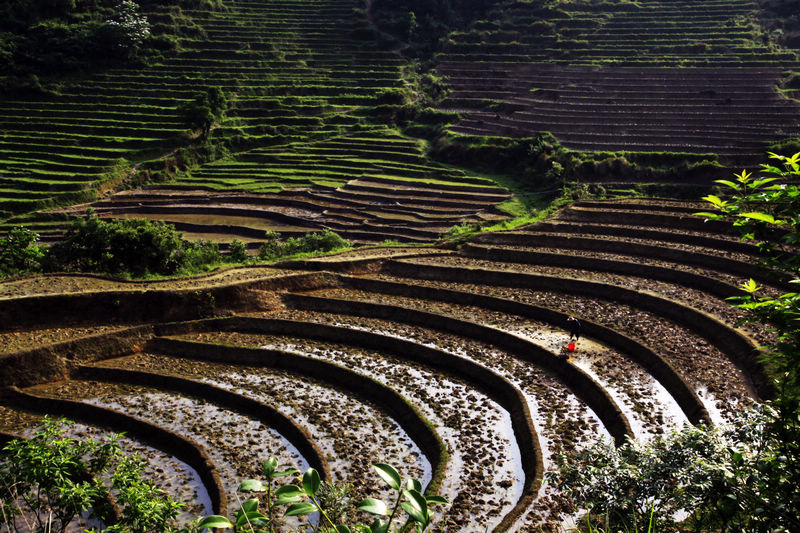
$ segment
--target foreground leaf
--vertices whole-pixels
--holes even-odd
[[[379,475],[389,486],[395,490],[401,490],[401,478],[398,472],[390,465],[383,463],[374,463],[373,467]]]
[[[309,496],[313,496],[318,491],[321,482],[320,477],[317,471],[313,468],[309,468],[305,473],[302,480],[302,484],[304,492]]]
[[[449,501],[445,498],[441,496],[437,495],[427,497],[426,498],[428,505],[433,504],[439,504],[444,505],[449,504]]]
[[[406,513],[411,517],[411,519],[423,525],[423,526],[427,525],[428,519],[422,512],[409,502],[405,501],[401,503],[401,506]]]
[[[312,504],[307,502],[302,502],[300,503],[296,503],[290,506],[284,514],[284,516],[292,516],[305,515],[316,511],[316,507]]]
[[[371,514],[382,516],[388,516],[388,509],[385,503],[381,500],[373,498],[366,498],[361,501],[357,508],[358,509],[367,512]]]
[[[203,518],[197,524],[198,529],[207,528],[233,528],[233,524],[226,518],[222,516],[218,515],[211,515]]]
[[[266,491],[265,487],[261,481],[253,479],[248,479],[239,484],[238,491],[257,492],[262,492]]]

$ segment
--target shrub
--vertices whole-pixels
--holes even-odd
[[[282,257],[303,253],[328,252],[339,249],[350,247],[351,243],[333,231],[326,229],[321,232],[307,234],[301,237],[292,237],[280,243],[280,235],[275,232],[268,232],[264,243],[260,246],[258,255],[259,259],[267,261],[275,260]]]
[[[68,421],[45,418],[29,440],[12,440],[0,453],[0,524],[5,525],[8,531],[47,531],[52,533],[65,531],[70,522],[80,514],[91,510],[102,519],[105,515],[104,501],[112,494],[123,511],[123,515],[115,525],[107,527],[106,532],[173,532],[173,522],[182,506],[142,477],[145,464],[139,457],[126,455],[121,451],[118,435],[111,435],[101,440],[79,440],[67,435]]]
[[[75,270],[87,272],[130,273],[136,276],[141,276],[149,273],[158,274],[173,274],[183,265],[183,254],[184,242],[180,233],[171,225],[163,222],[138,219],[103,221],[90,211],[86,217],[76,220],[66,233],[63,239],[50,247],[46,260],[50,270]]]
[[[410,102],[409,96],[405,90],[393,88],[391,89],[384,89],[377,93],[377,103],[380,105],[404,105]]]
[[[480,231],[480,225],[473,223],[468,223],[464,223],[452,226],[449,230],[441,235],[440,239],[443,240],[452,241],[455,243],[459,243],[468,239],[476,233]]]
[[[220,252],[218,243],[204,240],[193,242],[185,242],[183,248],[183,269],[189,272],[197,271],[211,265],[222,262],[222,257]]]
[[[242,241],[238,239],[234,239],[229,246],[229,260],[232,262],[241,263],[247,261],[249,257],[247,250],[247,245]]]
[[[271,260],[280,256],[281,254],[281,249],[280,234],[273,231],[271,231],[266,233],[264,242],[260,245],[258,253],[258,258],[262,260]]]
[[[38,234],[24,227],[15,227],[10,230],[6,237],[0,239],[0,276],[11,276],[33,271],[41,270],[41,262],[45,252],[45,246],[37,244],[39,238]]]
[[[331,230],[326,229],[318,233],[310,233],[300,238],[302,243],[299,248],[298,252],[314,252],[318,251],[327,252],[342,248],[350,247],[351,243]]]

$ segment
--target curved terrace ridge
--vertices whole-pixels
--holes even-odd
[[[165,337],[155,337],[148,342],[148,348],[151,352],[166,356],[188,358],[202,361],[253,365],[289,371],[316,379],[326,384],[343,389],[357,396],[377,404],[398,422],[402,428],[421,449],[432,466],[432,479],[427,490],[435,491],[441,483],[448,460],[446,448],[431,424],[422,413],[392,389],[368,377],[331,362],[274,349],[261,349],[205,343]],[[231,332],[229,321],[212,320],[202,323],[170,327],[170,334],[177,334],[181,331],[210,331],[217,327]],[[227,393],[239,397],[237,393]]]
[[[539,274],[513,272],[506,270],[456,267],[420,264],[405,260],[390,260],[384,263],[384,271],[403,277],[467,283],[473,283],[552,291],[583,296],[590,296],[613,302],[620,302],[662,316],[694,332],[716,346],[737,366],[743,370],[752,382],[758,396],[765,398],[773,397],[774,391],[757,359],[757,344],[747,336],[706,313],[688,306],[656,295],[604,283],[574,278],[569,279]]]
[[[586,403],[598,416],[617,443],[621,444],[629,437],[633,437],[633,433],[621,410],[603,388],[584,372],[567,361],[561,360],[547,350],[522,338],[495,328],[446,316],[398,306],[311,296],[290,293],[284,296],[284,300],[290,308],[320,312],[327,312],[383,319],[415,325],[456,334],[460,336],[481,340],[508,351],[519,359],[534,363],[555,373],[570,390],[574,394]]]
[[[506,249],[498,246],[482,246],[467,244],[460,249],[466,257],[482,259],[504,263],[513,263],[550,266],[591,271],[603,271],[674,283],[697,289],[722,299],[737,295],[741,291],[736,287],[723,281],[680,269],[637,263],[631,261],[608,259],[550,252]],[[573,249],[568,242],[560,246],[556,243],[547,247]]]
[[[442,302],[447,302],[501,312],[534,319],[560,326],[566,323],[567,314],[543,307],[501,298],[434,287],[424,287],[403,283],[348,276],[340,276],[344,285],[356,289],[379,294],[389,294]],[[585,318],[581,318],[582,328],[586,335],[608,344],[644,368],[669,391],[691,423],[711,423],[710,416],[696,394],[675,369],[661,357],[648,347],[629,337]]]
[[[414,342],[376,333],[317,323],[277,319],[263,319],[235,317],[212,322],[222,330],[244,333],[265,333],[282,336],[291,336],[339,343],[390,352],[400,358],[416,362],[426,366],[444,371],[472,385],[502,406],[510,413],[513,432],[522,457],[522,466],[525,477],[521,498],[494,529],[502,532],[526,511],[537,495],[544,472],[543,467],[542,452],[527,402],[521,391],[507,380],[493,371],[464,358]],[[622,417],[618,426],[624,427],[622,431],[610,431],[619,443],[632,433]],[[275,359],[282,364],[292,365],[293,356]],[[250,350],[256,355],[264,356],[270,350]]]
[[[164,391],[177,392],[209,400],[223,407],[257,419],[266,426],[274,428],[296,448],[309,465],[317,469],[324,480],[332,479],[330,466],[323,453],[314,442],[307,431],[271,405],[240,395],[217,386],[190,379],[151,372],[108,367],[80,365],[72,373],[72,378],[79,379],[140,385]]]

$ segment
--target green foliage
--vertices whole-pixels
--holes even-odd
[[[752,279],[741,285],[744,295],[733,299],[738,307],[748,312],[747,320],[771,324],[776,332],[777,342],[763,349],[762,359],[774,378],[778,396],[771,404],[776,413],[768,430],[775,443],[773,460],[764,463],[765,487],[765,513],[780,525],[784,516],[800,517],[800,495],[795,488],[800,485],[800,293],[792,291],[776,296],[766,294]],[[719,195],[711,195],[704,197],[716,211],[702,214],[710,219],[730,221],[743,240],[751,241],[759,247],[766,256],[765,263],[790,278],[792,284],[800,283],[800,258],[796,246],[800,239],[800,152],[790,156],[769,153],[779,166],[764,163],[759,177],[743,171],[732,180],[717,180],[724,192]],[[800,528],[800,522],[796,521],[791,523],[795,530]]]
[[[40,271],[70,271],[106,273],[139,277],[154,275],[189,275],[208,270],[225,262],[217,243],[203,240],[194,242],[186,241],[173,225],[164,222],[145,219],[102,220],[90,209],[85,217],[75,220],[62,239],[48,248],[37,244],[38,235],[22,227],[14,227],[8,235],[0,240],[0,277]],[[259,249],[258,260],[272,261],[292,255],[322,253],[351,247],[351,243],[330,229],[280,241],[279,233],[269,232]],[[237,238],[231,242],[227,262],[243,263],[252,261],[246,244]]]
[[[333,523],[341,524],[347,522],[347,513],[351,506],[351,499],[349,495],[353,488],[352,484],[338,484],[326,481],[323,481],[316,495],[321,507],[327,514]]]
[[[796,528],[797,518],[780,505],[772,485],[772,463],[778,459],[782,444],[768,429],[775,417],[770,408],[744,409],[731,425],[719,428],[685,426],[646,444],[630,441],[617,448],[605,441],[600,441],[572,458],[560,457],[560,470],[548,475],[548,480],[567,495],[574,505],[587,508],[592,515],[602,520],[606,531],[615,531],[625,526],[639,532],[651,516],[656,516],[659,528],[672,531],[787,531]]]
[[[41,266],[41,261],[45,253],[45,246],[37,244],[39,238],[38,234],[24,227],[14,227],[9,232],[6,237],[0,238],[0,276],[11,276],[40,270]]]
[[[352,244],[331,230],[327,229],[321,232],[311,233],[298,237],[292,237],[281,242],[278,232],[267,232],[265,240],[259,248],[258,258],[265,261],[273,261],[283,257],[304,253],[328,252],[340,249],[349,248]]]
[[[540,189],[562,185],[564,178],[572,173],[578,162],[577,158],[567,150],[549,133],[543,133],[536,137],[515,139],[474,137],[442,137],[435,142],[431,153],[432,157],[441,161],[494,174],[499,173],[515,174],[526,184]]]
[[[178,111],[186,125],[193,130],[200,130],[202,140],[207,138],[213,125],[222,119],[228,107],[228,101],[226,96],[220,87],[211,87],[203,92],[197,93],[193,100],[186,102],[178,107]]]
[[[770,38],[776,40],[780,45],[797,50],[800,50],[800,0],[757,0],[761,9],[759,13],[761,23]]]
[[[209,266],[221,263],[222,259],[218,243],[205,240],[191,242],[186,241],[183,245],[183,255],[182,270],[189,274],[205,269]]]
[[[748,311],[750,320],[772,324],[778,333],[778,342],[764,350],[764,359],[775,380],[778,396],[761,410],[746,412],[727,429],[713,429],[686,427],[644,446],[630,442],[617,449],[605,444],[597,444],[568,462],[562,459],[560,471],[550,479],[579,504],[587,506],[595,515],[603,517],[611,528],[636,523],[651,510],[658,516],[660,525],[669,529],[704,531],[794,531],[800,529],[800,497],[796,489],[800,481],[800,361],[800,296],[794,292],[776,296],[760,296],[761,289],[752,279],[741,285],[745,295],[733,299],[741,309]],[[764,253],[768,264],[798,282],[800,262],[794,246],[800,238],[800,193],[797,184],[800,173],[800,152],[791,157],[772,153],[781,166],[764,165],[760,177],[743,171],[732,180],[717,180],[725,193],[704,197],[716,211],[702,214],[709,219],[729,221],[744,240],[754,241]],[[677,524],[677,516],[688,516]]]
[[[563,191],[564,195],[573,200],[581,200],[593,198],[602,198],[606,196],[607,191],[603,185],[592,183],[572,183],[565,186]]]
[[[249,257],[247,250],[247,245],[242,241],[238,239],[234,239],[229,246],[229,259],[231,262],[240,263],[247,261]]]
[[[402,2],[393,2],[389,0],[374,0],[372,4],[373,12],[382,30],[409,45],[405,50],[406,55],[424,60],[430,60],[436,52],[440,51],[445,37],[452,31],[468,27],[470,23],[486,15],[490,8],[497,4],[499,0],[473,0],[469,1],[449,0],[409,0]]]
[[[90,211],[87,216],[76,220],[66,233],[63,239],[50,247],[46,260],[48,268],[52,270],[75,270],[85,272],[130,273],[137,277],[147,274],[173,274],[183,265],[183,241],[180,233],[176,232],[174,226],[160,221],[152,221],[144,219],[134,219],[103,221]]]
[[[61,420],[54,420],[46,417],[29,440],[12,440],[0,453],[0,523],[10,531],[42,531],[50,533],[62,532],[81,513],[90,511],[102,520],[106,517],[105,503],[111,494],[123,510],[122,516],[116,524],[106,527],[103,531],[134,533],[175,531],[173,522],[182,506],[142,477],[144,463],[140,458],[123,454],[119,444],[119,436],[111,435],[101,440],[79,440],[67,435],[68,422]]]
[[[768,532],[800,530],[800,444],[800,294],[791,291],[777,296],[760,294],[764,291],[752,279],[741,284],[744,295],[731,300],[748,314],[747,320],[771,324],[777,333],[777,342],[763,349],[763,359],[774,380],[778,397],[758,409],[743,411],[729,427],[714,429],[687,426],[647,445],[629,442],[617,449],[601,442],[572,458],[560,458],[560,471],[549,476],[551,481],[578,505],[588,507],[593,515],[605,520],[606,532],[631,525],[635,530],[650,511],[656,515],[661,529],[684,531],[738,531]],[[765,164],[759,176],[743,171],[732,180],[717,180],[723,193],[704,197],[714,211],[699,214],[713,220],[729,221],[743,240],[752,241],[763,251],[766,265],[800,283],[800,258],[795,245],[800,241],[800,152],[791,156],[770,153],[780,166]]]
[[[271,457],[264,464],[263,469],[266,481],[246,480],[239,485],[239,492],[261,493],[266,496],[266,514],[259,511],[260,501],[255,498],[248,499],[235,511],[232,522],[220,516],[206,517],[193,524],[193,528],[198,528],[208,521],[218,527],[229,529],[243,533],[277,533],[280,525],[275,512],[276,506],[287,506],[283,516],[304,516],[315,512],[320,514],[320,526],[308,530],[326,533],[396,533],[408,530],[409,525],[391,528],[395,520],[399,520],[398,511],[405,511],[410,525],[416,533],[421,533],[432,524],[431,506],[438,504],[448,504],[447,500],[439,496],[423,496],[420,482],[412,478],[403,482],[398,472],[390,465],[379,463],[372,465],[380,477],[398,494],[391,511],[383,501],[373,498],[366,498],[358,504],[357,509],[377,517],[370,525],[358,524],[350,526],[344,524],[350,504],[349,492],[351,487],[322,482],[317,471],[310,467],[300,478],[298,470],[292,468],[277,472],[277,459]],[[292,477],[294,482],[273,490],[274,481],[283,477]]]
[[[450,241],[457,244],[466,240],[480,231],[480,225],[473,223],[468,223],[466,222],[461,224],[455,225],[446,232],[442,234],[440,238],[441,240]]]
[[[719,195],[709,195],[705,198],[716,211],[701,214],[712,220],[730,220],[743,240],[752,241],[764,253],[766,264],[790,277],[793,283],[800,283],[800,258],[796,246],[800,239],[800,153],[788,156],[771,153],[771,158],[779,162],[780,166],[762,165],[762,174],[756,177],[745,171],[735,176],[734,180],[716,180],[724,192]],[[746,295],[735,300],[739,307],[748,311],[752,320],[773,324],[778,334],[778,342],[767,351],[764,357],[773,374],[779,379],[785,399],[800,400],[800,294],[793,291],[776,297],[766,296],[751,280],[742,285]]]
[[[138,49],[146,38],[150,36],[150,27],[147,19],[138,12],[139,6],[131,0],[122,0],[115,8],[114,16],[110,19],[105,21],[106,26],[109,28],[114,42],[118,48],[125,50],[129,54],[134,54]]]
[[[70,73],[77,70],[85,71],[125,62],[137,57],[144,48],[150,49],[150,26],[145,16],[139,13],[139,5],[130,0],[123,0],[114,5],[109,1],[76,2],[72,0],[36,0],[32,2],[13,0],[0,7],[0,59],[0,75],[4,75],[0,89],[13,94],[32,88],[41,90],[39,77]]]

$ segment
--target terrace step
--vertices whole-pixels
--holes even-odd
[[[416,279],[464,283],[560,292],[568,294],[588,296],[632,306],[667,318],[696,333],[724,351],[731,361],[748,373],[760,394],[768,396],[772,394],[770,385],[763,375],[755,358],[755,343],[741,332],[717,321],[705,313],[651,294],[583,279],[566,279],[554,276],[514,272],[496,269],[452,267],[422,263],[415,260],[390,260],[384,266],[384,270],[394,275]]]

